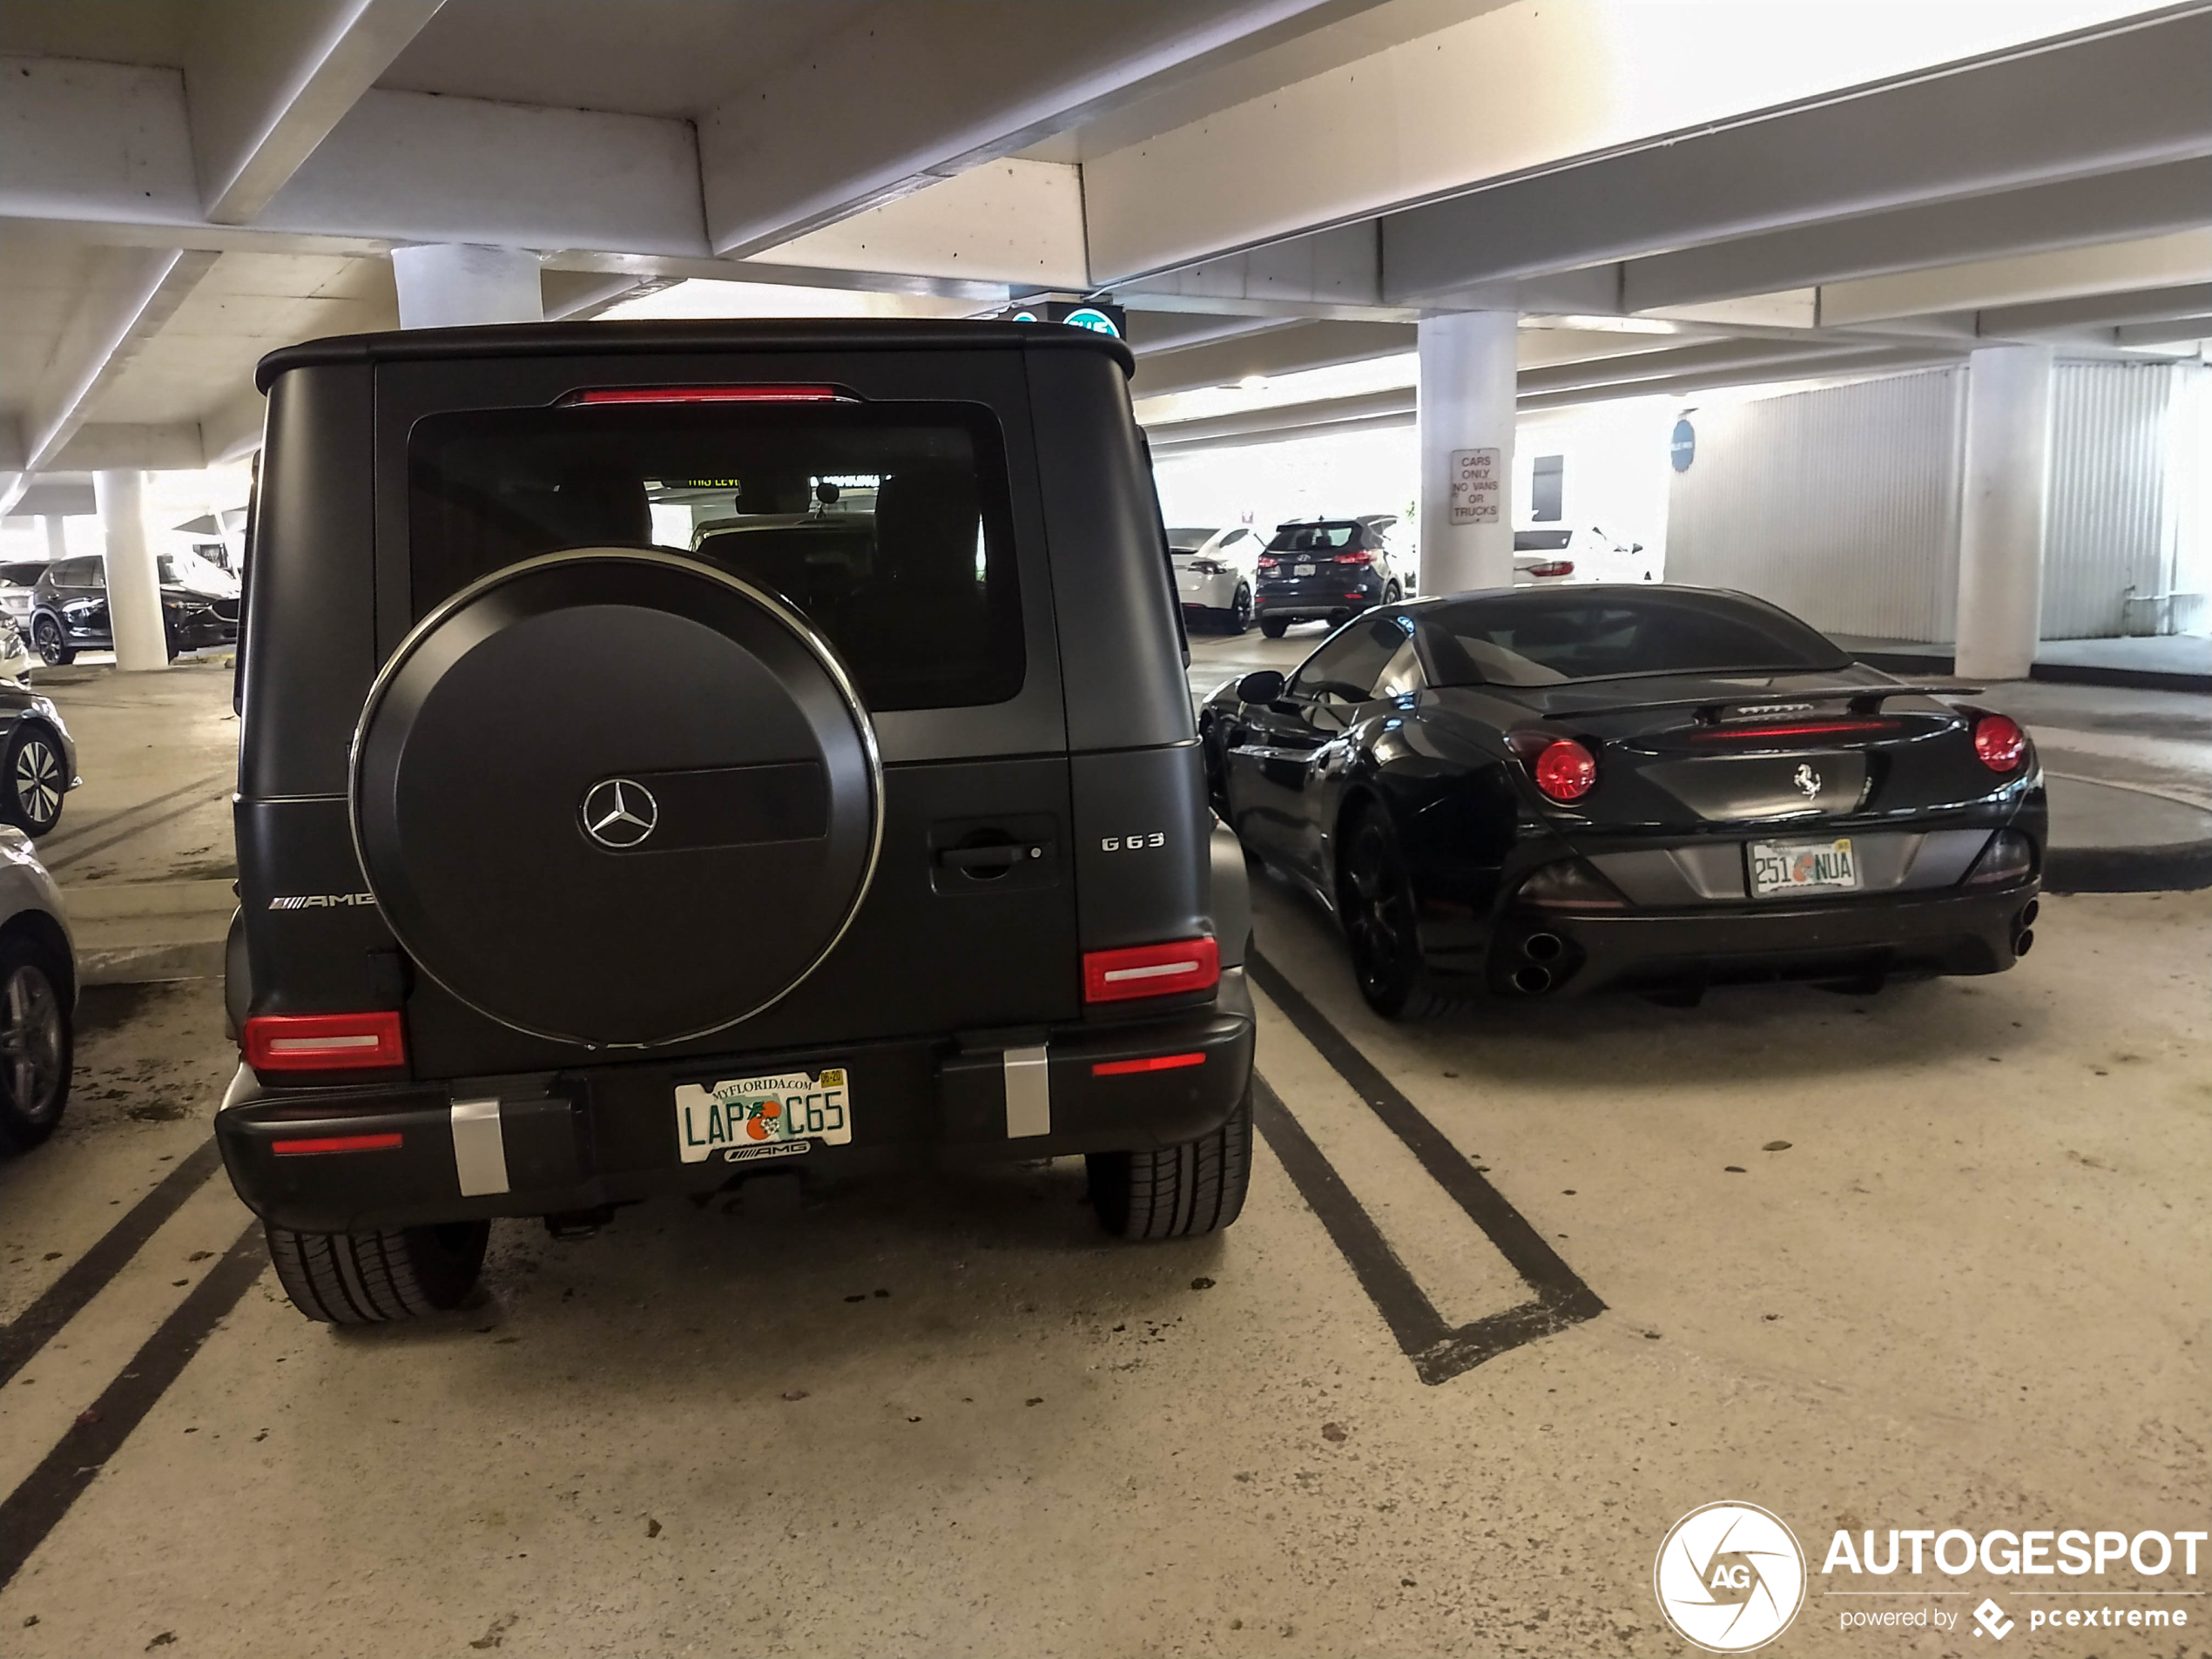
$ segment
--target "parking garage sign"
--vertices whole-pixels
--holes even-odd
[[[1451,453],[1450,523],[1454,525],[1501,523],[1502,501],[1501,450],[1495,447],[1454,450]]]

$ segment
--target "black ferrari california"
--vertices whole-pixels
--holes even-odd
[[[1732,591],[1592,584],[1440,597],[1368,610],[1334,632],[1289,677],[1263,670],[1219,688],[1204,705],[1200,725],[1216,806],[1252,856],[1309,889],[1341,920],[1364,996],[1386,1016],[1416,1016],[1475,991],[1534,999],[1616,987],[1687,1001],[1711,983],[1782,978],[1871,989],[1891,976],[2006,970],[2031,946],[2048,816],[2039,761],[2014,721],[1862,665],[1820,633],[1772,605]]]

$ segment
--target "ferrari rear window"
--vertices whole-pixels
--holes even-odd
[[[1682,673],[1782,672],[1842,668],[1849,659],[1831,641],[1773,606],[1736,594],[1682,591],[1596,597],[1555,589],[1459,601],[1420,610],[1421,639],[1439,685],[1535,685],[1623,677]]]
[[[585,547],[655,548],[698,560],[779,595],[805,617],[844,660],[867,706],[877,711],[978,705],[1017,695],[1026,670],[1006,467],[995,420],[979,405],[901,403],[885,407],[828,401],[818,403],[630,403],[593,407],[467,411],[431,416],[416,424],[409,443],[411,594],[417,617],[472,582],[523,558]]]

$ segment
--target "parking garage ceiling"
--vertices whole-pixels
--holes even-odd
[[[681,280],[856,291],[941,314],[985,311],[1028,292],[1108,292],[1133,310],[1143,411],[1195,389],[1402,356],[1424,312],[1506,307],[1523,314],[1522,399],[1532,405],[1942,361],[1989,339],[2053,339],[2076,353],[2201,356],[2212,293],[2212,8],[2069,0],[1990,6],[1505,4],[1453,0],[1058,0],[1049,28],[1023,0],[11,0],[0,16],[0,499],[93,467],[193,467],[250,448],[260,433],[253,361],[293,340],[395,324],[390,248],[420,241],[496,242],[541,255],[549,314],[587,315]],[[1277,407],[1272,429],[1301,424],[1336,397]]]

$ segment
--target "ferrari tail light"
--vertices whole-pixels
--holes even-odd
[[[395,1150],[401,1148],[405,1138],[401,1131],[369,1134],[323,1136],[273,1141],[270,1150],[277,1157],[307,1156]]]
[[[1586,795],[1596,782],[1597,763],[1592,750],[1578,741],[1541,732],[1519,732],[1507,737],[1508,745],[1527,768],[1537,786],[1547,798],[1562,804],[1571,803]]]
[[[1572,576],[1575,567],[1572,561],[1548,561],[1529,567],[1527,574],[1537,579],[1550,579]]]
[[[1977,756],[1986,768],[2000,774],[2018,771],[2027,754],[2027,738],[2023,730],[2013,720],[2000,713],[1980,713],[1973,718],[1973,741]]]
[[[241,1046],[247,1063],[257,1071],[286,1071],[389,1069],[405,1064],[406,1055],[401,1014],[394,1009],[355,1013],[255,1015],[245,1021]]]
[[[1094,1003],[1130,1000],[1210,989],[1220,981],[1217,942],[1211,937],[1201,937],[1164,943],[1085,953],[1082,959],[1084,1001]]]
[[[575,392],[562,400],[563,408],[637,404],[770,403],[848,401],[855,401],[835,387],[819,385],[773,384],[591,388]]]

